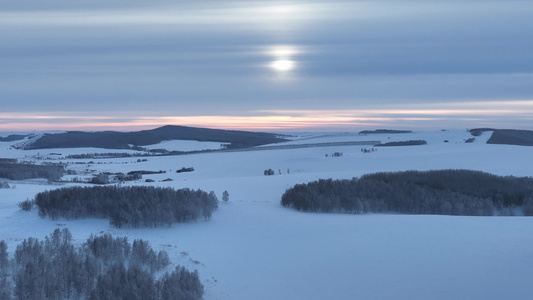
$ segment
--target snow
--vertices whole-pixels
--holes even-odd
[[[429,143],[423,146],[379,147],[376,152],[362,153],[361,148],[372,146],[340,146],[274,150],[208,153],[176,156],[148,157],[146,162],[137,162],[137,158],[99,159],[89,166],[93,173],[106,171],[125,172],[136,170],[167,170],[165,174],[144,175],[143,180],[129,184],[197,188],[215,192],[221,200],[224,189],[230,193],[230,203],[222,203],[209,222],[202,221],[159,228],[119,229],[110,226],[107,220],[88,219],[78,220],[52,220],[39,218],[36,209],[26,213],[20,210],[16,203],[33,197],[37,192],[58,187],[36,182],[9,182],[17,186],[13,189],[0,189],[0,239],[8,241],[9,251],[13,252],[17,243],[30,236],[42,238],[58,227],[68,227],[77,243],[83,243],[90,235],[108,232],[116,236],[128,236],[130,240],[142,238],[149,241],[156,250],[166,250],[173,262],[198,271],[205,287],[205,299],[530,299],[533,263],[533,217],[473,217],[377,214],[361,215],[304,213],[281,207],[279,201],[284,191],[295,184],[325,178],[350,178],[377,171],[422,170],[457,168],[479,170],[501,175],[533,176],[531,148],[521,146],[493,145],[485,144],[491,133],[485,132],[472,143],[463,143],[471,135],[464,130],[451,130],[362,136],[355,133],[308,134],[304,137],[296,137],[290,143],[311,143],[376,140],[383,142],[424,139]],[[25,157],[28,151],[6,149],[9,143],[0,143],[0,157]],[[87,169],[87,164],[69,164],[69,168],[82,172]],[[181,167],[195,167],[195,172],[175,173]],[[264,176],[263,171],[270,168],[276,171],[275,176]],[[343,152],[343,157],[324,156],[335,152]],[[69,153],[70,149],[57,149],[49,152]],[[147,178],[155,179],[154,183],[142,182]],[[160,182],[167,177],[174,181]]]

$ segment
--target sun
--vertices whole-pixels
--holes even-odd
[[[271,68],[279,72],[287,72],[295,68],[295,62],[290,60],[284,59],[278,59],[280,60],[273,61],[270,65]]]

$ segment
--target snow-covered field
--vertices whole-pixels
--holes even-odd
[[[108,232],[116,236],[128,236],[130,240],[141,238],[149,241],[155,250],[167,250],[173,263],[199,270],[205,289],[205,299],[531,299],[531,284],[533,280],[533,217],[471,217],[416,215],[358,215],[303,213],[281,207],[279,202],[284,191],[295,184],[323,178],[351,178],[378,171],[421,170],[456,168],[479,170],[501,175],[533,176],[533,155],[530,147],[485,144],[491,133],[487,131],[472,143],[463,142],[471,135],[464,130],[451,130],[402,134],[375,134],[363,136],[354,133],[306,134],[300,138],[295,136],[289,144],[379,140],[383,142],[426,139],[428,145],[403,147],[379,147],[377,151],[364,154],[360,149],[372,146],[340,146],[277,150],[209,153],[166,157],[148,157],[146,162],[138,162],[136,158],[96,159],[92,162],[71,160],[68,168],[83,174],[140,170],[165,170],[166,174],[144,175],[143,180],[128,184],[197,188],[215,192],[221,201],[223,191],[228,190],[230,197],[229,203],[221,203],[210,221],[174,225],[170,227],[141,229],[118,229],[110,226],[107,220],[60,220],[40,219],[35,208],[30,212],[21,212],[16,203],[32,198],[37,192],[62,186],[48,185],[45,181],[11,182],[15,189],[0,189],[0,240],[7,240],[11,254],[18,242],[30,236],[42,238],[58,227],[68,227],[77,243],[82,243],[92,234]],[[32,160],[36,154],[61,153],[50,157],[57,160],[71,153],[84,153],[77,149],[56,149],[28,151],[8,149],[14,143],[0,142],[0,157],[15,157]],[[175,173],[181,167],[194,167],[195,172]],[[275,176],[263,176],[264,169],[275,169]],[[342,157],[330,157],[333,152],[342,152]],[[147,178],[154,179],[154,183],[144,183]],[[99,152],[114,152],[100,148]],[[161,181],[169,177],[174,181]]]

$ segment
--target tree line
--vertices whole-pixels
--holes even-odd
[[[170,265],[168,254],[164,251],[155,252],[147,241],[139,240],[129,243],[126,237],[118,237],[114,238],[110,235],[92,236],[79,247],[73,245],[71,232],[65,228],[56,230],[42,241],[35,238],[27,238],[17,245],[13,258],[9,259],[6,241],[0,241],[0,299],[149,299],[160,300],[175,299],[202,299],[203,289],[197,270],[191,272],[178,265],[173,272],[167,272],[157,280],[154,273]]]
[[[282,195],[281,204],[301,211],[316,212],[366,213],[389,212],[412,214],[481,215],[512,215],[516,214],[533,215],[533,178],[527,177],[499,176],[478,171],[466,170],[436,170],[427,171],[384,172],[364,175],[350,180],[341,180],[323,179],[305,184],[298,184],[288,190]]]
[[[406,140],[408,141],[403,141],[389,142],[375,145],[376,147],[395,146],[412,146],[421,145],[425,145],[428,143],[424,140]]]
[[[35,197],[35,203],[38,207],[40,216],[55,219],[62,217],[69,219],[92,217],[109,219],[111,224],[119,228],[123,226],[135,227],[154,227],[171,224],[175,222],[190,222],[202,217],[206,220],[210,219],[213,211],[218,208],[218,200],[213,191],[209,193],[199,190],[166,188],[147,186],[102,186],[80,187],[67,187],[38,193]]]
[[[65,172],[65,167],[61,164],[50,164],[40,165],[25,163],[0,163],[0,178],[4,178],[12,180],[21,180],[33,178],[45,178],[49,181],[54,181],[58,180],[62,177]]]

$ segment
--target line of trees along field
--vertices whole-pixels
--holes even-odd
[[[527,177],[498,176],[482,172],[469,170],[437,170],[435,171],[421,171],[387,172],[369,174],[349,180],[339,180],[323,179],[305,184],[299,184],[287,190],[282,196],[281,205],[302,211],[315,212],[367,213],[390,212],[414,214],[479,215],[487,216],[494,215],[506,215],[523,214],[529,216],[533,215],[533,178]]]
[[[0,178],[4,178],[12,180],[21,180],[33,178],[45,178],[49,181],[55,181],[60,179],[66,171],[64,165],[60,164],[54,164],[40,165],[25,163],[0,163]]]
[[[139,240],[129,243],[126,237],[118,237],[114,238],[110,235],[92,236],[79,247],[73,246],[71,233],[66,228],[56,230],[42,241],[35,238],[25,239],[18,245],[12,259],[9,259],[6,242],[0,240],[0,299],[106,299],[159,300],[176,299],[180,300],[201,299],[203,295],[203,288],[196,270],[191,272],[180,266],[156,279],[154,274],[171,264],[165,251],[155,252],[146,241]]]
[[[119,228],[123,226],[132,227],[154,227],[171,224],[175,222],[191,222],[203,217],[206,221],[210,219],[213,211],[218,208],[218,200],[213,191],[209,193],[200,190],[164,188],[148,186],[93,186],[91,187],[67,187],[38,193],[35,197],[35,203],[38,207],[40,216],[55,219],[62,217],[69,219],[92,217],[109,219],[111,224]]]

